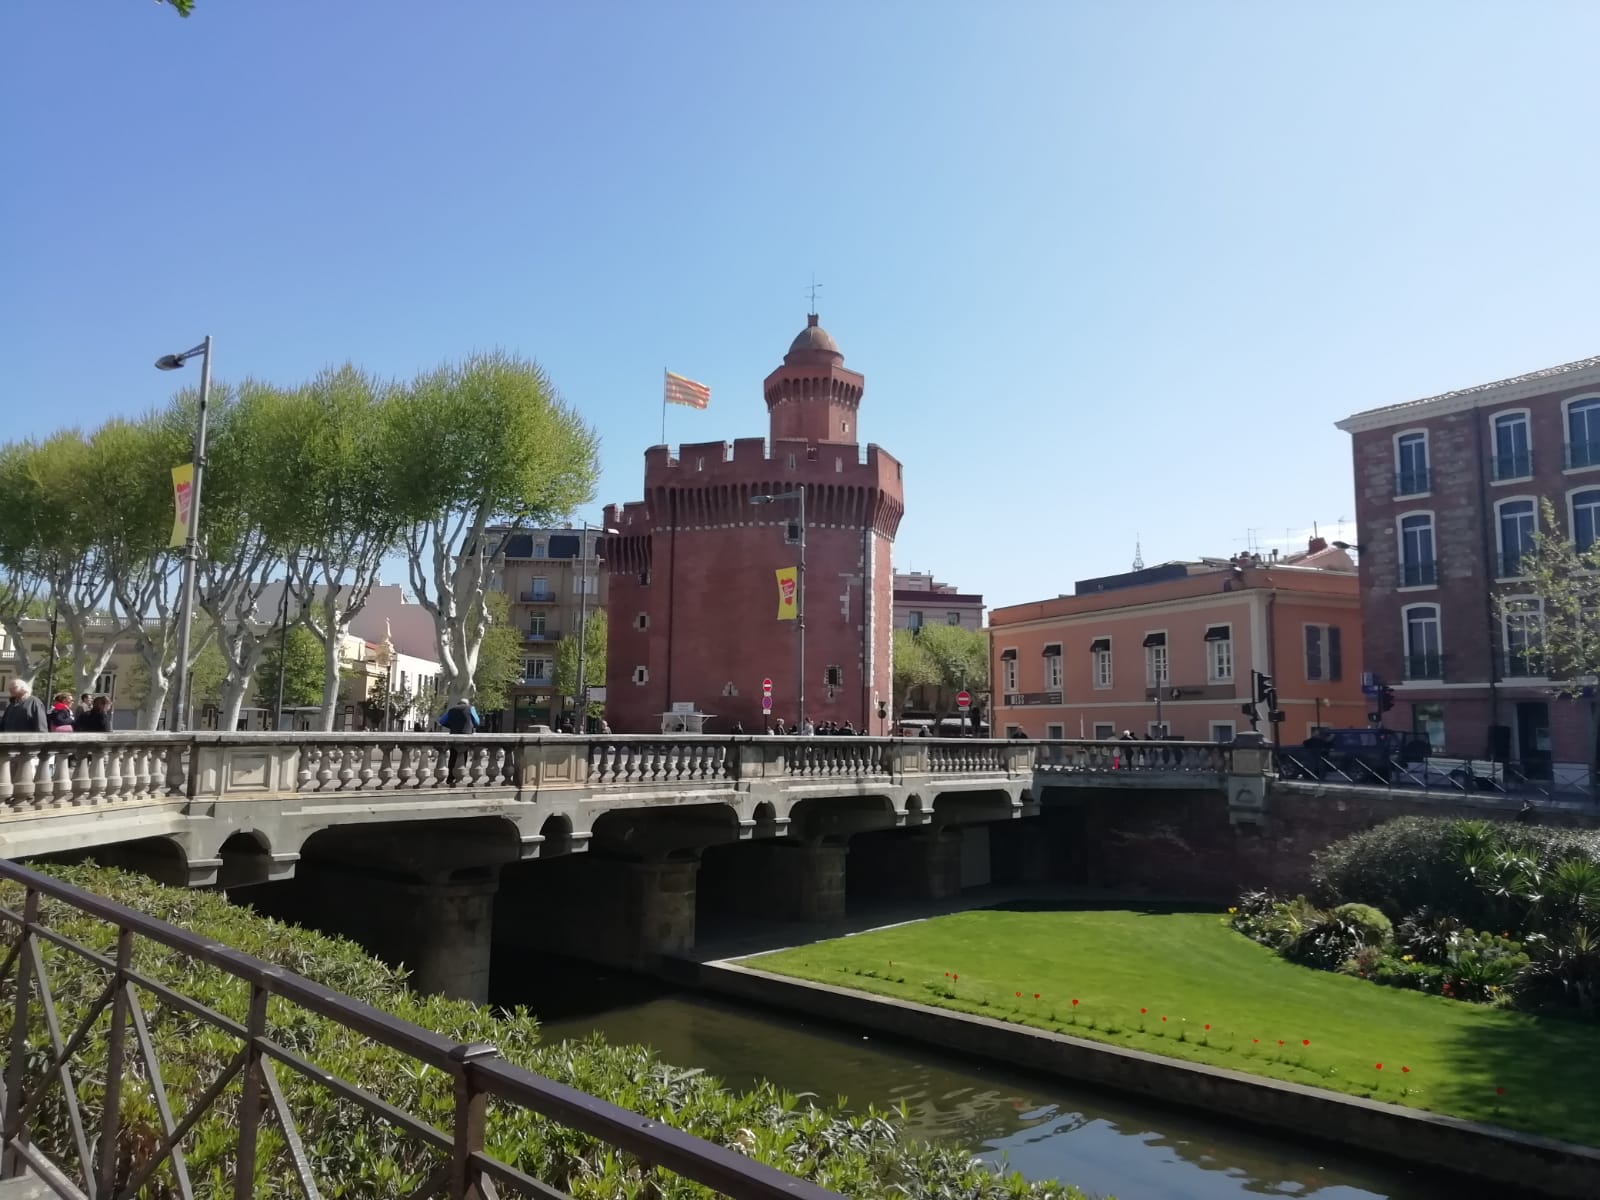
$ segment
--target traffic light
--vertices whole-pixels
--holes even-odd
[[[1379,696],[1379,706],[1380,712],[1387,712],[1394,708],[1395,700],[1395,694],[1393,688],[1385,685],[1381,690]]]
[[[1252,730],[1257,730],[1259,723],[1259,711],[1257,705],[1254,701],[1250,701],[1241,706],[1242,715],[1246,717],[1250,722]]]
[[[1256,703],[1272,705],[1272,699],[1275,694],[1273,677],[1258,671],[1252,671],[1255,683],[1254,698]]]

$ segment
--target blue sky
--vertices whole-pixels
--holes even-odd
[[[148,364],[213,333],[219,377],[296,381],[345,358],[393,376],[496,345],[537,358],[604,437],[600,502],[637,498],[644,447],[658,440],[663,365],[711,384],[712,408],[671,413],[670,442],[763,434],[760,383],[804,323],[806,282],[817,273],[822,321],[867,380],[860,430],[906,462],[907,510],[895,559],[1006,603],[1046,596],[1127,565],[1138,533],[1147,562],[1273,543],[1354,515],[1347,439],[1331,423],[1351,412],[1600,352],[1593,294],[1600,96],[1591,68],[1600,10],[1594,3],[933,3],[423,3],[418,0],[200,0],[191,20],[137,0],[58,0],[0,11],[3,185],[0,189],[0,437],[15,438],[157,405],[175,382]]]

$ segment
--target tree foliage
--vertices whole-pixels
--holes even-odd
[[[318,639],[301,625],[289,629],[284,641],[282,658],[283,700],[285,708],[298,708],[319,705],[324,700],[325,670],[322,649]],[[264,652],[255,678],[258,702],[264,708],[275,709],[280,669],[280,646],[273,642]]]
[[[572,697],[577,704],[578,688],[578,651],[581,639],[584,654],[583,671],[585,687],[592,688],[605,685],[607,674],[607,653],[608,631],[607,618],[603,609],[593,609],[588,612],[583,629],[570,637],[564,638],[558,647],[554,672],[553,685],[557,696]],[[596,703],[589,706],[589,715],[599,715],[604,706]]]
[[[1516,591],[1543,597],[1542,633],[1538,640],[1543,667],[1551,679],[1569,683],[1584,675],[1600,675],[1600,539],[1582,551],[1562,528],[1549,499],[1541,501],[1540,528],[1530,553],[1522,558],[1520,572],[1528,581]],[[1502,615],[1510,615],[1521,600],[1503,597],[1498,602]]]
[[[974,691],[987,691],[989,686],[989,649],[987,636],[980,631],[949,625],[926,625],[914,635],[917,643],[934,665],[938,674],[937,683],[946,688],[964,688]]]
[[[484,598],[489,614],[489,623],[484,631],[478,655],[474,684],[476,705],[481,713],[500,712],[510,707],[509,689],[520,681],[522,673],[522,653],[523,641],[521,631],[512,624],[509,611],[509,602],[502,592],[489,592]]]
[[[892,682],[894,695],[893,714],[897,718],[904,709],[910,692],[915,688],[938,684],[941,679],[940,669],[912,630],[898,628],[893,631],[891,647],[892,657]]]

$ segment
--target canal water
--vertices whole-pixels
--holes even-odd
[[[1284,1137],[1109,1093],[990,1066],[965,1058],[801,1018],[738,1006],[650,980],[557,960],[497,951],[494,966],[497,1004],[523,1003],[539,1016],[547,1040],[578,1039],[597,1032],[612,1042],[645,1044],[675,1065],[702,1068],[739,1090],[763,1078],[788,1091],[813,1093],[822,1101],[858,1109],[904,1104],[909,1113],[908,1132],[924,1139],[957,1143],[1035,1179],[1062,1179],[1097,1195],[1114,1195],[1123,1200],[1216,1200],[1249,1196],[1318,1197],[1322,1200],[1439,1200],[1464,1194],[1461,1181]]]

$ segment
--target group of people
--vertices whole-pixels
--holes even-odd
[[[0,717],[0,733],[108,733],[112,731],[110,696],[83,693],[75,703],[70,692],[56,692],[49,707],[33,693],[30,685],[20,680],[12,680],[8,688],[8,702]]]
[[[788,726],[781,717],[776,719],[767,726],[765,733],[778,736],[792,735],[809,736],[859,736],[862,732],[855,729],[850,721],[840,722],[826,721],[819,724],[814,723],[808,718],[798,725]],[[736,725],[731,733],[743,733],[742,727]]]

